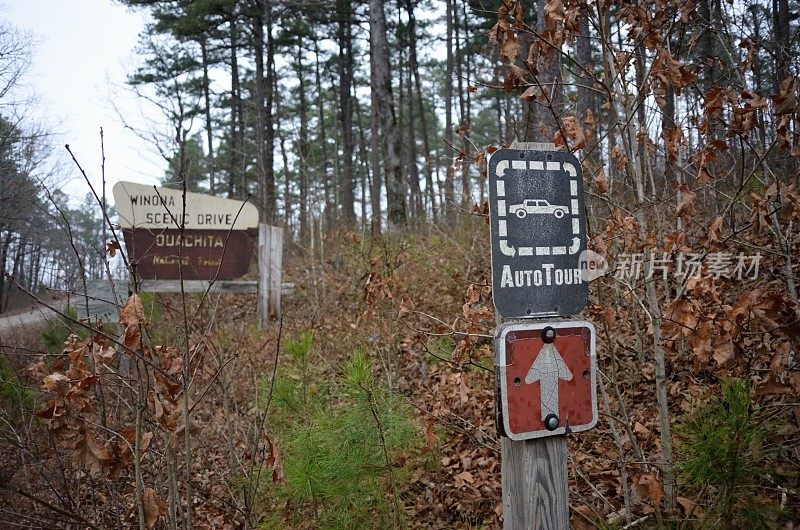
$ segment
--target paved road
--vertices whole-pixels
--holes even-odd
[[[54,317],[55,313],[49,309],[42,306],[38,306],[28,312],[15,314],[10,316],[0,316],[0,333],[12,329],[40,323]],[[61,309],[62,309],[66,301],[54,301],[50,304]]]
[[[89,297],[89,317],[93,320],[100,317],[106,322],[117,322],[117,308],[113,302],[113,296],[108,282],[101,280],[87,281],[87,290]],[[36,324],[40,323],[56,316],[54,312],[43,306],[38,306],[28,312],[7,316],[0,315],[0,333],[13,328]],[[71,296],[71,306],[77,308],[79,318],[83,319],[87,318],[85,301],[80,297]],[[66,299],[48,302],[48,304],[62,311],[67,303]],[[124,301],[119,293],[118,300],[120,307],[124,305]]]

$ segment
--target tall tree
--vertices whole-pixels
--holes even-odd
[[[447,166],[444,187],[444,201],[443,208],[447,219],[451,218],[454,211],[454,176],[455,163],[453,155],[453,124],[452,113],[453,85],[452,81],[453,73],[453,16],[454,12],[453,5],[454,0],[446,0],[446,64],[444,94],[445,116],[445,155]]]
[[[269,223],[274,220],[275,212],[274,145],[274,131],[272,113],[272,76],[274,56],[274,43],[272,35],[272,4],[267,0],[259,0],[253,7],[252,25],[253,29],[253,43],[255,60],[254,101],[256,113],[255,125],[256,133],[257,170],[259,187],[259,199],[262,221]],[[264,23],[267,28],[266,42],[267,60],[264,65]]]
[[[350,227],[355,224],[354,169],[354,144],[352,120],[353,116],[353,105],[351,91],[353,78],[352,9],[351,0],[337,0],[337,14],[339,18],[337,26],[337,40],[339,51],[337,63],[339,84],[338,90],[339,102],[338,118],[341,137],[342,153],[342,165],[338,182],[341,217],[345,226]]]
[[[392,94],[389,64],[389,50],[386,26],[386,18],[383,0],[370,0],[369,5],[370,37],[370,52],[372,103],[377,110],[377,116],[373,123],[372,135],[378,137],[384,154],[384,177],[387,193],[387,219],[390,227],[403,227],[406,223],[406,204],[405,181],[402,175],[399,154],[399,140],[397,128],[397,121]],[[375,178],[375,164],[373,164],[373,178]]]

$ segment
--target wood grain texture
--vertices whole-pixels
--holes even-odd
[[[262,223],[259,227],[257,254],[258,271],[259,275],[257,286],[258,299],[257,304],[257,311],[258,321],[260,329],[266,329],[269,319],[268,307],[269,299],[269,252],[271,232],[270,226]]]
[[[566,436],[553,436],[527,441],[513,441],[505,437],[501,437],[502,498],[505,530],[556,529],[569,529],[569,510],[566,442]]]
[[[269,252],[268,301],[268,314],[270,319],[278,319],[281,315],[282,256],[283,242],[283,231],[282,227],[274,226],[269,226],[270,234],[268,252]]]

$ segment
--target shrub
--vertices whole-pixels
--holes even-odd
[[[340,373],[330,383],[325,383],[327,376],[317,363],[310,362],[311,333],[304,333],[299,339],[288,343],[286,349],[292,360],[281,372],[275,385],[273,401],[275,409],[271,416],[278,442],[283,454],[284,484],[270,489],[266,492],[268,502],[285,503],[288,521],[274,520],[265,522],[266,527],[283,527],[286,522],[295,527],[302,520],[311,520],[315,528],[359,528],[390,527],[402,518],[401,501],[399,497],[405,474],[398,463],[399,457],[414,448],[417,438],[417,429],[409,409],[402,400],[373,376],[373,368],[364,351],[356,351],[341,367]]]
[[[677,469],[680,477],[687,486],[699,492],[704,492],[705,513],[699,523],[700,527],[755,528],[773,527],[780,511],[763,493],[766,487],[774,487],[773,471],[768,462],[774,462],[777,452],[769,441],[770,433],[777,432],[779,427],[767,415],[764,409],[753,403],[750,383],[744,380],[735,379],[722,382],[722,397],[716,397],[704,405],[678,427],[677,432],[682,440],[678,447]]]

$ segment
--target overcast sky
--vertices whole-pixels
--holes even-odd
[[[109,0],[0,0],[0,19],[20,31],[29,33],[35,41],[30,69],[24,80],[23,92],[36,98],[30,115],[44,122],[56,135],[53,142],[59,155],[68,156],[62,145],[68,143],[94,182],[100,183],[100,127],[104,128],[107,178],[111,185],[118,180],[128,180],[151,184],[156,183],[163,174],[163,164],[136,135],[125,129],[111,102],[113,100],[128,122],[142,121],[138,104],[124,89],[125,76],[135,67],[137,37],[146,22],[146,16]],[[73,178],[63,189],[71,196],[82,197],[90,190],[75,172]]]

